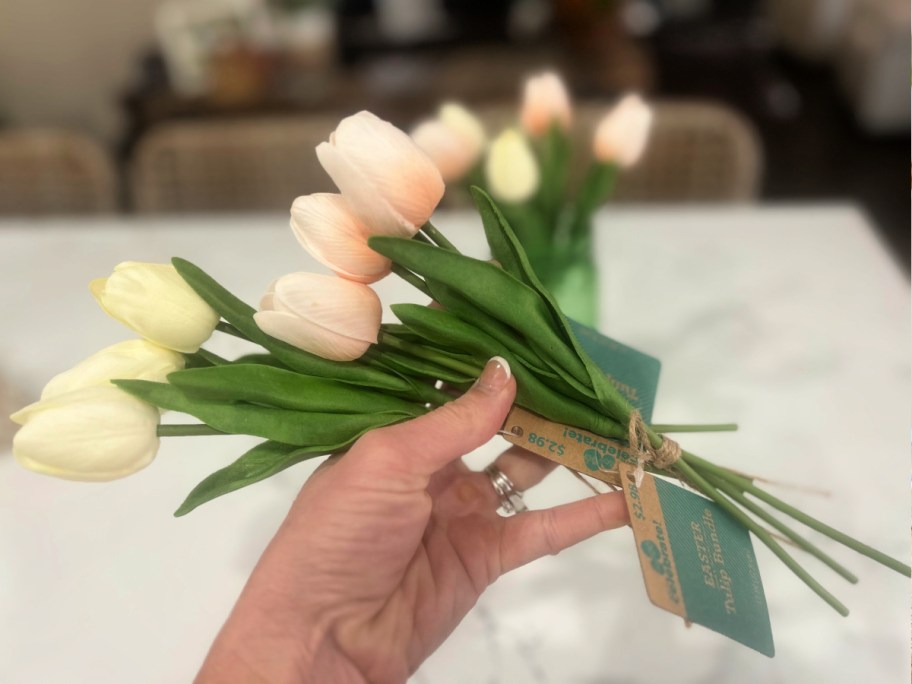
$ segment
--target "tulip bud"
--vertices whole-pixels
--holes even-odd
[[[623,168],[630,167],[639,160],[647,143],[653,119],[653,110],[637,95],[631,94],[626,96],[606,114],[596,128],[593,143],[593,153],[596,159],[604,163],[613,163]]]
[[[520,117],[522,127],[530,136],[539,137],[547,133],[552,124],[557,124],[563,131],[568,131],[571,125],[572,113],[569,94],[561,78],[553,72],[547,72],[526,80]]]
[[[374,234],[411,237],[427,222],[443,195],[444,184],[440,173],[432,161],[407,134],[368,112],[363,111],[342,120],[327,142],[318,145],[316,151],[319,161],[348,202],[352,209]]]
[[[159,422],[159,410],[113,386],[95,385],[37,402],[12,415],[10,419],[22,425],[13,440],[13,454],[20,464],[36,472],[71,480],[106,481],[130,475],[148,465],[157,453],[159,442],[156,430]]]
[[[351,210],[344,198],[339,194],[318,193],[297,198],[291,207],[291,227],[300,244],[317,260],[343,278],[364,283],[375,282],[389,273],[391,261],[371,249],[367,244],[369,230]]]
[[[539,172],[534,155],[526,139],[515,129],[506,129],[492,143],[486,162],[485,171],[490,191],[495,198],[510,203],[520,203],[530,198],[539,186]]]
[[[196,352],[211,335],[219,319],[218,314],[202,300],[170,264],[155,264],[132,262],[124,262],[115,267],[111,277],[92,280],[90,290],[106,313],[135,331],[143,337],[164,347],[186,353]]]
[[[261,330],[271,336],[326,359],[345,361],[357,359],[377,340],[382,312],[380,300],[371,288],[365,285],[329,276],[309,273],[291,273],[274,281],[260,302],[260,311],[254,315],[254,320]]]
[[[45,400],[87,387],[106,384],[113,379],[139,379],[160,382],[164,382],[168,374],[184,368],[185,362],[183,355],[145,340],[130,340],[107,347],[82,361],[72,368],[57,375],[48,382],[41,394],[41,399]]]
[[[443,179],[447,183],[459,180],[471,169],[477,158],[456,133],[438,119],[421,122],[412,132],[411,136],[414,141],[431,159],[439,171]]]
[[[482,124],[474,114],[461,105],[454,103],[446,103],[440,107],[437,118],[419,124],[412,133],[412,137],[418,146],[427,153],[439,170],[445,182],[459,180],[476,164],[482,153],[486,144],[486,135]]]

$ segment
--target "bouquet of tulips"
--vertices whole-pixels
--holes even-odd
[[[495,202],[481,189],[472,190],[494,262],[465,257],[428,221],[445,189],[439,170],[405,133],[367,112],[344,119],[316,154],[342,193],[306,195],[293,202],[291,224],[299,243],[337,275],[294,273],[275,279],[256,309],[239,299],[195,265],[176,257],[171,264],[121,263],[110,277],[91,282],[91,291],[106,312],[137,332],[141,338],[109,347],[49,381],[39,401],[11,416],[20,426],[12,450],[21,464],[41,473],[78,480],[109,480],[134,473],[154,460],[162,436],[237,434],[255,435],[264,441],[197,485],[177,511],[180,516],[209,500],[264,479],[305,459],[343,452],[369,430],[413,418],[449,401],[470,386],[488,359],[498,354],[509,362],[517,381],[516,404],[553,421],[629,443],[643,468],[683,482],[715,501],[770,549],[818,594],[843,615],[847,609],[809,575],[775,537],[770,527],[853,582],[853,574],[752,499],[759,499],[780,512],[907,576],[911,568],[799,511],[758,487],[750,477],[675,448],[656,425],[647,425],[581,347],[565,315],[531,266],[519,240]],[[381,325],[381,301],[368,285],[391,272],[407,281],[439,305],[392,304],[398,323]],[[215,331],[243,338],[259,346],[261,351],[227,361],[202,346]],[[162,409],[187,414],[199,422],[160,425]]]
[[[596,323],[596,272],[593,261],[591,224],[593,213],[610,197],[618,171],[632,167],[639,160],[648,141],[654,114],[638,95],[628,94],[602,116],[591,136],[591,161],[578,189],[572,194],[569,189],[572,143],[573,108],[566,86],[556,73],[546,72],[526,80],[517,125],[505,128],[488,144],[484,125],[470,110],[456,103],[443,103],[436,117],[422,122],[412,132],[412,139],[431,157],[447,184],[459,186],[468,183],[484,188],[494,199],[520,241],[534,271],[571,317],[589,325]]]

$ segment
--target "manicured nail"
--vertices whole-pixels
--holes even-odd
[[[503,388],[508,382],[511,377],[511,370],[508,362],[503,357],[495,356],[488,361],[484,369],[477,382],[480,387],[490,392],[497,392]]]

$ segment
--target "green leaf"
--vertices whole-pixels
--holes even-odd
[[[556,331],[553,319],[546,303],[536,291],[495,265],[411,240],[400,238],[374,236],[368,241],[372,248],[408,269],[453,288],[479,309],[513,328],[538,345],[539,349],[579,380],[584,382],[588,379],[586,369],[579,358]]]
[[[480,311],[463,297],[454,289],[429,277],[427,283],[435,300],[439,303],[449,312],[466,322],[474,325],[500,343],[523,361],[525,365],[540,375],[557,377],[556,373],[550,369],[546,363],[507,326],[496,319]]]
[[[497,224],[491,221],[485,223],[486,235],[493,254],[501,253],[522,272],[521,280],[537,292],[546,304],[551,316],[563,338],[584,365],[589,379],[582,384],[590,384],[596,395],[608,411],[617,419],[623,422],[628,420],[632,408],[625,398],[617,390],[603,372],[592,360],[579,342],[568,321],[551,292],[545,287],[532,268],[521,244],[511,227],[489,195],[477,188],[473,188],[473,196],[483,217],[486,213],[497,218]],[[578,374],[568,372],[564,376],[580,380]]]
[[[626,426],[622,427],[614,420],[597,410],[578,401],[576,397],[563,394],[547,386],[514,355],[493,338],[448,312],[412,304],[398,304],[392,306],[393,313],[406,325],[431,343],[436,343],[446,349],[460,349],[486,359],[496,355],[502,356],[510,365],[517,382],[516,403],[555,421],[583,428],[607,437],[626,438]]]
[[[303,448],[271,441],[266,441],[252,448],[231,464],[209,475],[194,488],[175,512],[174,516],[183,516],[201,505],[218,497],[267,478],[299,462],[331,452],[346,448],[349,443],[332,446],[316,446]]]
[[[294,347],[262,332],[253,319],[254,309],[233,295],[197,266],[185,260],[175,257],[172,262],[178,272],[184,279],[218,314],[250,340],[266,348],[282,363],[300,372],[321,377],[331,378],[357,385],[407,393],[411,387],[403,380],[356,362],[343,362],[328,360]]]
[[[288,444],[307,447],[317,444],[334,444],[357,438],[371,429],[412,418],[412,414],[399,411],[367,414],[354,414],[319,412],[305,412],[240,403],[227,403],[191,398],[175,385],[138,380],[114,380],[114,384],[137,397],[160,408],[182,412],[194,416],[210,427],[232,434],[248,434]]]
[[[363,413],[400,412],[421,416],[425,411],[422,406],[390,395],[315,376],[302,375],[293,371],[262,364],[233,364],[222,366],[178,371],[168,375],[168,382],[182,390],[189,397],[220,402],[246,402],[299,411],[337,413]]]

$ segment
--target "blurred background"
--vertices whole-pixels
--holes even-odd
[[[850,201],[864,208],[907,273],[910,252],[905,201],[907,140],[909,133],[909,3],[901,0],[307,0],[5,0],[0,7],[0,215],[100,213],[287,211],[293,196],[329,187],[311,151],[345,114],[366,108],[406,129],[433,113],[443,100],[457,100],[479,110],[491,126],[515,116],[523,77],[549,66],[557,69],[569,83],[583,121],[625,91],[641,91],[658,105],[658,124],[651,148],[636,176],[619,188],[619,201],[643,202],[793,200]]]

